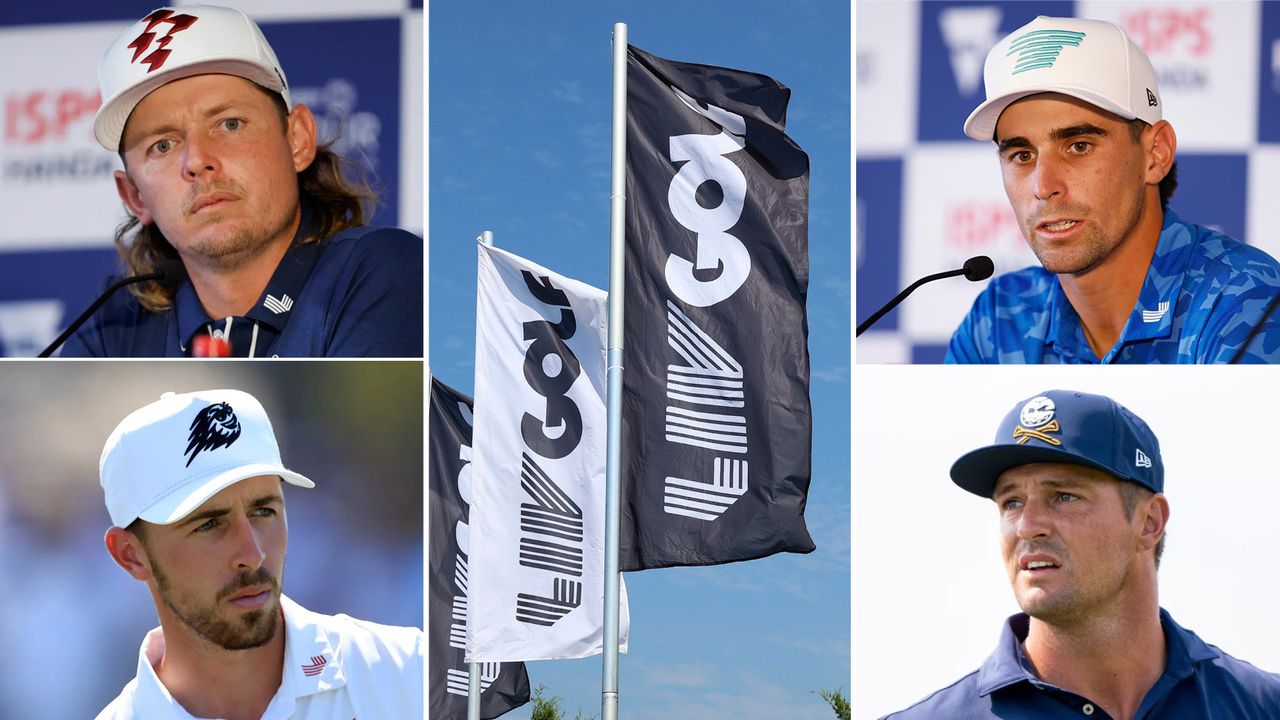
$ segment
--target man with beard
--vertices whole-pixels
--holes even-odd
[[[64,346],[62,356],[356,356],[421,357],[423,240],[405,230],[365,227],[366,205],[375,199],[369,190],[347,182],[342,159],[326,145],[318,145],[316,120],[307,106],[294,103],[280,63],[257,25],[237,9],[193,6],[158,9],[122,32],[100,60],[99,73],[103,102],[95,118],[94,133],[101,145],[120,156],[124,169],[115,173],[116,188],[129,217],[116,231],[115,243],[129,276],[141,276],[172,267],[162,279],[130,285],[129,293],[118,293]]]
[[[100,477],[113,527],[106,532],[105,545],[114,562],[150,590],[161,624],[142,641],[136,676],[99,716],[99,720],[221,718],[232,720],[264,718],[394,720],[423,717],[424,636],[420,630],[310,612],[281,593],[288,534],[282,482],[311,489],[312,481],[282,465],[275,436],[265,411],[255,398],[237,390],[214,390],[180,394],[170,393],[127,416],[107,439],[100,463]]]
[[[1267,254],[1213,230],[1184,221],[1167,205],[1176,186],[1176,133],[1165,119],[1154,69],[1144,52],[1116,25],[1101,21],[1040,16],[1000,41],[987,56],[984,73],[986,100],[965,120],[964,131],[972,139],[995,142],[1004,185],[1020,229],[1042,266],[1004,274],[990,282],[950,340],[948,363],[1207,363],[1280,361],[1280,328],[1272,301],[1280,296],[1280,265]]]
[[[1170,508],[1163,493],[1164,469],[1158,441],[1144,421],[1108,397],[1054,389],[1019,403],[1004,418],[993,444],[965,454],[952,465],[951,477],[960,488],[995,502],[1000,515],[1001,550],[1020,613],[1008,619],[996,649],[980,669],[890,718],[909,719],[987,720],[994,718],[1132,718],[1244,720],[1273,717],[1280,711],[1280,676],[1266,673],[1215,648],[1175,622],[1158,604],[1157,575]]]

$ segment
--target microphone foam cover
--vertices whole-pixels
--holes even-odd
[[[963,265],[964,274],[965,278],[971,281],[977,281],[984,280],[992,276],[994,269],[994,264],[990,257],[986,256],[974,256],[965,261]]]

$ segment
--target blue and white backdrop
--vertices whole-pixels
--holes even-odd
[[[962,122],[984,96],[982,73],[986,53],[999,39],[1039,15],[1087,17],[1117,22],[1145,49],[1156,68],[1168,118],[1178,135],[1179,186],[1170,204],[1185,220],[1214,227],[1280,257],[1280,238],[1263,225],[1280,187],[1280,4],[1245,1],[1215,2],[1058,1],[1026,2],[858,2],[856,8],[856,317],[862,320],[907,284],[926,274],[959,267],[968,256],[991,255],[998,274],[1034,264],[1004,194],[993,147],[964,137]],[[942,362],[949,337],[984,285],[957,279],[926,285],[856,342],[857,362]]]
[[[103,289],[106,276],[118,270],[112,243],[114,228],[126,217],[111,180],[119,158],[99,146],[92,137],[92,120],[101,101],[97,83],[97,62],[111,41],[124,27],[164,3],[160,0],[123,0],[107,3],[90,0],[68,0],[56,3],[12,2],[0,14],[0,131],[0,348],[9,356],[34,356]],[[259,23],[285,69],[296,101],[311,106],[327,139],[341,134],[335,147],[343,154],[366,164],[383,201],[372,222],[423,232],[423,13],[421,0],[264,0],[258,1],[212,0],[212,4],[239,6]]]

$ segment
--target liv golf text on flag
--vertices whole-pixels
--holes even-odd
[[[624,570],[723,563],[815,549],[802,519],[811,472],[811,419],[805,302],[808,278],[807,239],[808,156],[783,133],[790,90],[766,76],[724,68],[668,61],[629,46],[628,71],[625,361],[622,458],[624,463],[620,567]]]
[[[467,658],[476,661],[532,660],[585,657],[602,651],[603,621],[606,408],[605,403],[605,293],[499,249],[480,244],[479,248],[473,470],[471,584]],[[625,649],[629,623],[625,591],[621,594],[620,645]]]
[[[434,720],[463,720],[467,717],[468,667],[464,660],[467,623],[469,545],[472,537],[468,521],[471,492],[472,400],[432,377],[431,383],[429,426],[430,555],[429,560],[429,637],[430,667],[428,716]],[[481,664],[481,719],[490,720],[528,702],[530,695],[529,679],[523,663],[494,663]]]

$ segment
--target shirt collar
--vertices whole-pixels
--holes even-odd
[[[1023,612],[1010,617],[1005,623],[996,649],[987,659],[978,671],[977,688],[979,695],[986,696],[996,691],[1020,682],[1027,682],[1038,687],[1051,687],[1036,676],[1022,646],[1029,629],[1029,617]],[[1195,670],[1195,664],[1219,658],[1219,652],[1208,645],[1192,632],[1178,625],[1166,610],[1160,609],[1160,620],[1166,641],[1167,655],[1166,666],[1161,679],[1168,678],[1176,682],[1191,675]]]
[[[1165,207],[1161,231],[1137,301],[1115,346],[1100,361],[1105,363],[1113,360],[1128,342],[1171,337],[1176,302],[1185,278],[1195,240],[1191,231],[1172,209]],[[1079,317],[1055,275],[1050,294],[1048,310],[1050,317],[1046,338],[1062,357],[1082,356],[1097,361],[1080,325]]]
[[[1085,357],[1091,359],[1095,357],[1082,331],[1078,315],[1065,294],[1060,282],[1055,275],[1052,282],[1048,306],[1049,323],[1045,336],[1048,343],[1053,345],[1058,355],[1067,358],[1072,358],[1083,353]]]
[[[339,638],[324,629],[323,617],[304,608],[282,594],[281,601],[284,618],[285,643],[284,666],[281,684],[263,716],[264,720],[292,717],[298,698],[346,686],[346,677],[337,650]],[[164,657],[165,643],[162,628],[156,627],[147,634],[140,648],[136,680],[135,708],[139,717],[173,720],[196,720],[172,696],[157,676],[153,666]]]
[[[1121,341],[1166,338],[1171,336],[1176,302],[1182,288],[1191,258],[1195,238],[1189,227],[1169,208],[1165,208],[1162,229],[1136,305],[1122,333]]]
[[[308,206],[304,204],[298,229],[289,248],[279,263],[263,293],[244,317],[270,326],[280,333],[290,316],[291,311],[319,256],[322,241],[302,242],[314,234],[314,215]],[[175,297],[179,337],[184,351],[189,349],[193,335],[204,330],[206,325],[215,320],[207,314],[188,276],[178,288]]]

